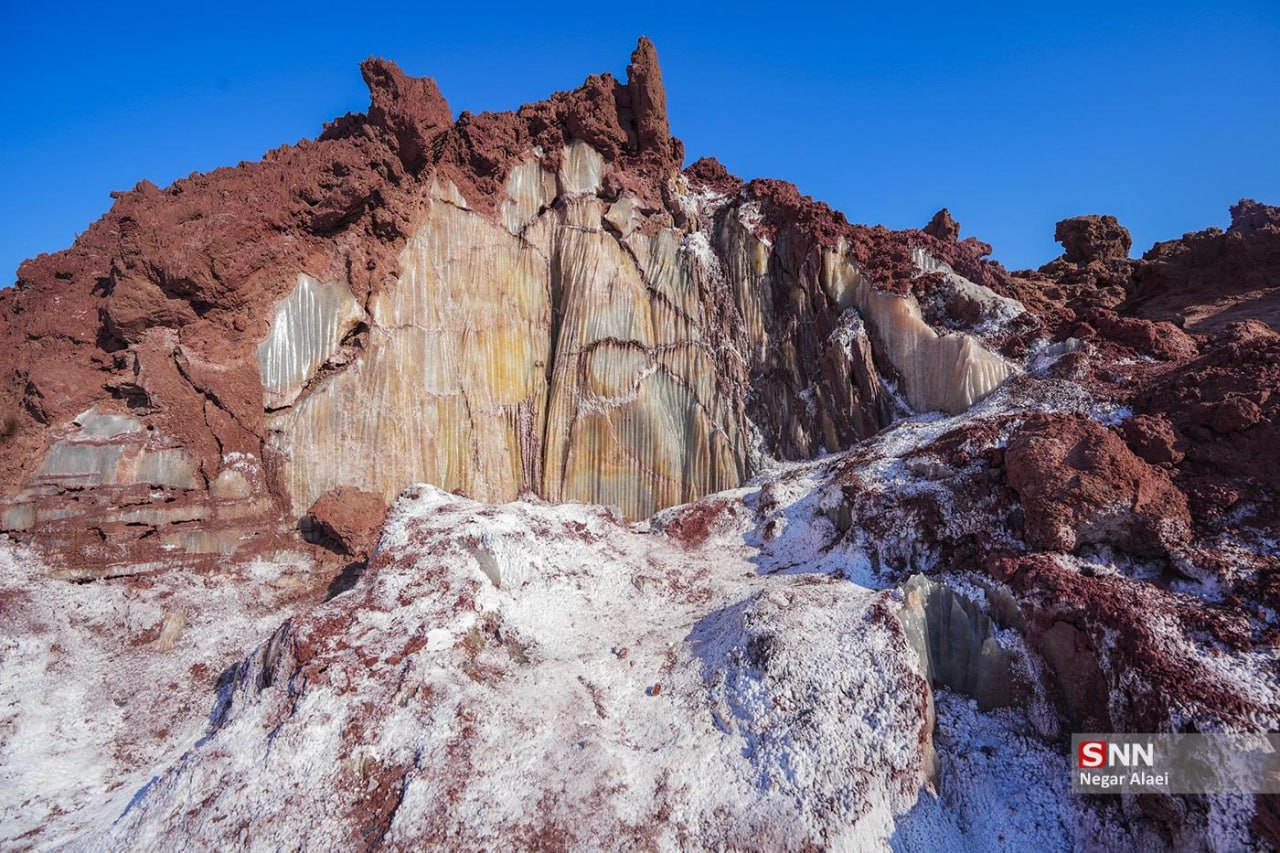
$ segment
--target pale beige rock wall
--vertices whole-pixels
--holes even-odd
[[[401,280],[371,301],[367,349],[351,366],[321,382],[293,406],[272,416],[272,448],[280,455],[285,485],[297,513],[337,484],[355,485],[393,498],[406,484],[423,481],[485,500],[508,500],[527,490],[554,500],[613,504],[633,518],[734,485],[746,476],[747,443],[739,391],[726,387],[702,329],[701,255],[681,248],[686,235],[670,227],[650,236],[632,232],[633,205],[622,203],[626,239],[604,225],[606,204],[597,197],[604,161],[589,147],[577,142],[564,150],[559,174],[552,175],[533,157],[512,172],[497,224],[468,209],[452,186],[439,190],[400,260]]]
[[[832,299],[842,306],[856,308],[866,319],[901,379],[901,390],[912,407],[918,411],[940,410],[950,414],[960,413],[998,387],[1018,369],[999,355],[986,348],[973,336],[961,333],[940,334],[924,321],[919,305],[914,298],[878,290],[842,247],[837,251],[824,252],[822,262],[822,285]]]
[[[591,147],[576,141],[561,152],[559,171],[549,170],[536,150],[512,170],[495,218],[473,211],[454,185],[435,186],[400,260],[400,278],[371,299],[365,317],[343,285],[321,285],[305,276],[278,310],[260,362],[271,412],[269,445],[296,514],[337,485],[351,485],[393,498],[407,485],[421,481],[487,501],[506,501],[528,491],[552,500],[613,504],[632,519],[739,484],[752,473],[756,438],[747,414],[752,372],[768,355],[794,374],[794,398],[797,447],[836,450],[850,429],[835,422],[840,407],[867,410],[851,418],[860,436],[879,429],[882,389],[868,333],[881,345],[914,408],[960,411],[1002,382],[1012,368],[967,335],[940,335],[924,322],[915,301],[877,291],[841,250],[808,265],[809,287],[770,280],[771,244],[753,233],[751,209],[720,218],[691,196],[680,197],[691,214],[685,227],[644,212],[636,198],[626,194],[608,202],[599,197],[608,166]],[[797,366],[797,326],[778,323],[775,299],[831,299],[850,316],[823,346],[828,379],[849,387],[833,390]],[[315,374],[357,320],[369,324],[367,345],[347,366],[320,379]],[[682,182],[672,180],[673,193],[688,193]]]
[[[343,371],[322,382],[292,408],[271,418],[272,446],[282,454],[285,483],[296,512],[302,512],[323,493],[343,483],[393,497],[410,482],[428,482],[485,500],[508,500],[538,485],[550,340],[550,265],[546,254],[479,215],[439,198],[429,201],[422,224],[401,257],[401,281],[370,301],[370,334],[365,352]]]

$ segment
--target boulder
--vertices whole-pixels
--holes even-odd
[[[327,492],[312,505],[304,518],[303,525],[314,540],[340,553],[366,559],[376,545],[386,519],[387,507],[380,495],[345,486],[340,486]]]
[[[1086,264],[1096,261],[1128,258],[1133,241],[1128,229],[1121,225],[1113,215],[1088,215],[1061,220],[1056,224],[1055,239],[1064,246],[1066,260],[1071,263]]]
[[[1186,499],[1165,472],[1138,458],[1117,435],[1093,419],[1080,414],[1054,413],[1033,416],[1012,435],[1005,456],[1008,482],[1021,499],[1025,516],[1024,539],[1032,547],[1069,552],[1090,544],[1107,544],[1136,555],[1159,555],[1188,537],[1191,519]]]

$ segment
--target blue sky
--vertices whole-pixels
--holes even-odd
[[[39,4],[0,0],[0,166],[0,286],[11,284],[21,258],[65,247],[111,204],[107,193],[146,178],[163,185],[191,172],[258,158],[270,148],[317,134],[325,120],[368,104],[356,64],[369,54],[394,58],[408,73],[435,76],[455,112],[509,109],[577,84],[591,72],[623,73],[637,34],[648,34],[657,44],[667,84],[672,126],[691,156],[714,155],[741,177],[783,177],[859,222],[920,227],[937,208],[948,205],[965,230],[996,245],[995,257],[1013,267],[1039,265],[1059,253],[1051,237],[1056,219],[1084,213],[1113,213],[1134,232],[1136,255],[1160,239],[1227,222],[1227,206],[1244,195],[1280,204],[1280,2],[1190,3],[805,4],[567,3],[408,3]]]

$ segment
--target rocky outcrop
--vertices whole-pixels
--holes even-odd
[[[68,251],[24,264],[15,289],[0,296],[0,342],[12,356],[0,400],[15,416],[0,471],[5,530],[47,542],[58,517],[101,530],[103,547],[76,552],[80,564],[134,560],[143,539],[173,544],[176,525],[220,515],[214,484],[251,468],[250,501],[215,547],[188,553],[213,553],[271,529],[285,532],[321,495],[348,486],[391,500],[410,483],[427,482],[483,500],[509,500],[527,492],[552,500],[612,504],[632,519],[744,482],[766,456],[801,459],[846,448],[909,410],[961,412],[1020,369],[997,350],[1016,306],[988,289],[979,245],[857,226],[778,181],[744,184],[708,162],[681,174],[682,146],[670,134],[657,52],[642,38],[622,84],[606,74],[514,113],[453,116],[432,80],[407,77],[393,63],[371,59],[361,67],[372,97],[368,113],[339,118],[315,141],[278,149],[260,162],[119,195],[113,209]],[[93,522],[72,504],[115,505],[116,473],[84,481],[76,498],[48,472],[86,468],[58,445],[78,414],[91,409],[135,421],[152,442],[187,459],[180,518],[154,488],[138,505],[160,524],[135,537]],[[924,280],[943,283],[944,295],[921,302]]]
[[[952,216],[946,207],[937,212],[923,230],[925,234],[944,242],[954,242],[959,239],[960,225]]]
[[[361,64],[361,72],[371,94],[371,101],[367,116],[370,125],[386,133],[394,142],[393,146],[405,168],[411,172],[418,172],[427,157],[432,140],[453,125],[452,112],[434,81],[429,78],[415,78],[406,76],[395,63],[380,59],[370,59]]]
[[[1148,319],[1168,320],[1195,332],[1221,331],[1230,323],[1254,319],[1280,329],[1274,294],[1280,285],[1280,208],[1245,199],[1231,207],[1231,223],[1225,232],[1217,227],[1189,234],[1179,239],[1158,243],[1145,253],[1133,277],[1132,294],[1125,308]]]
[[[1040,268],[1039,273],[1054,282],[1047,288],[1055,295],[1063,297],[1081,313],[1099,309],[1113,309],[1129,296],[1129,283],[1136,263],[1128,258],[1132,243],[1129,231],[1112,216],[1091,215],[1065,219],[1056,224],[1054,237],[1064,247],[1064,254]]]
[[[1233,509],[1247,511],[1261,527],[1272,530],[1280,529],[1275,497],[1280,494],[1280,460],[1273,451],[1280,441],[1280,334],[1265,324],[1255,321],[1231,325],[1216,337],[1204,354],[1147,386],[1137,397],[1137,409],[1145,416],[1167,422],[1178,457],[1177,478],[1191,498],[1198,519],[1220,518]]]
[[[1025,515],[1024,535],[1028,544],[1040,549],[1072,552],[1087,544],[1109,544],[1139,555],[1161,554],[1187,539],[1191,520],[1184,496],[1165,473],[1136,457],[1118,436],[1093,420],[1082,416],[1042,416],[1029,419],[1011,438],[1004,458],[1010,486],[1018,493]]]
[[[1097,261],[1128,258],[1132,243],[1128,229],[1121,225],[1113,215],[1090,215],[1066,219],[1057,223],[1053,237],[1064,247],[1064,260],[1069,263],[1087,264]]]

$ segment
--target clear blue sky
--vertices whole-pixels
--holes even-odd
[[[408,73],[434,76],[456,112],[511,109],[606,69],[621,77],[638,33],[656,42],[666,78],[673,131],[684,139],[690,159],[713,154],[738,175],[786,178],[860,222],[920,227],[937,208],[948,205],[968,233],[995,244],[996,257],[1012,267],[1039,265],[1059,253],[1051,237],[1055,220],[1082,213],[1112,212],[1135,233],[1135,253],[1190,230],[1227,223],[1227,205],[1245,195],[1280,204],[1280,2],[1042,3],[710,4],[646,2],[526,4],[389,2],[211,4],[46,3],[0,0],[0,166],[0,286],[11,284],[20,259],[64,247],[111,203],[107,193],[147,178],[162,186],[190,172],[258,158],[273,146],[318,134],[324,120],[368,105],[356,63],[370,54],[394,58]]]

